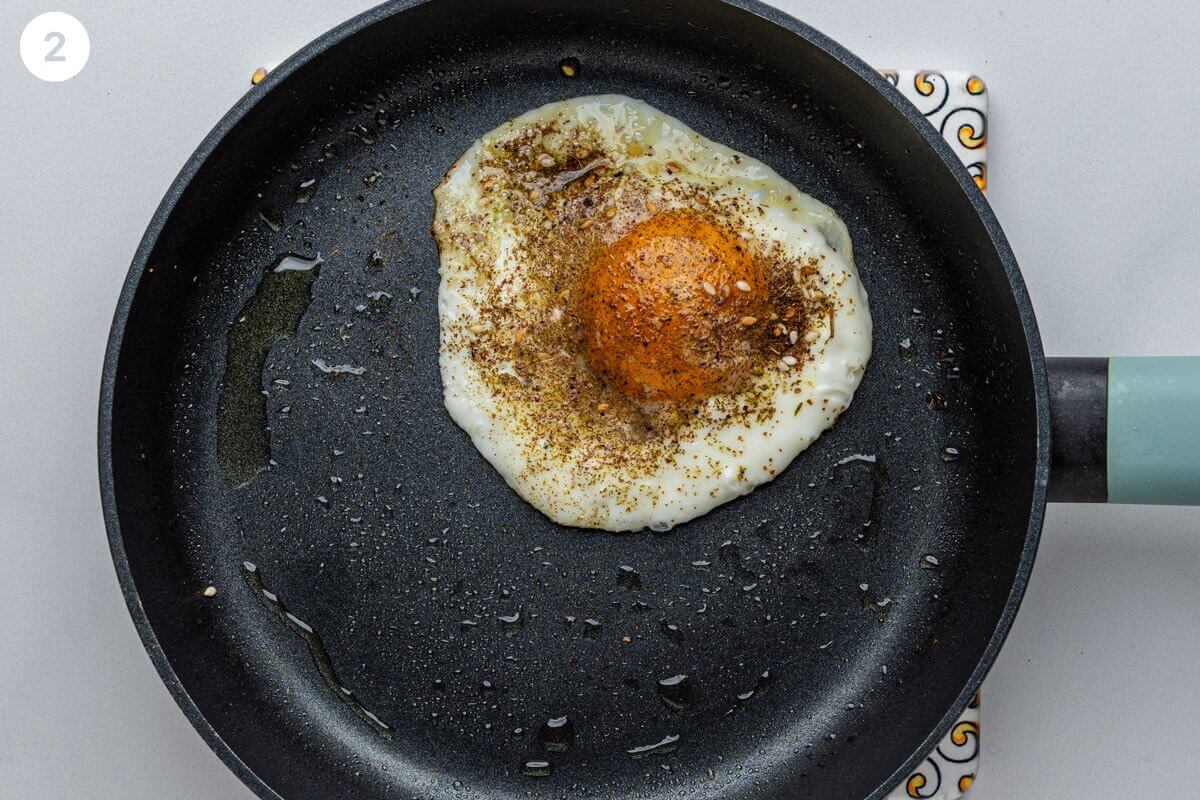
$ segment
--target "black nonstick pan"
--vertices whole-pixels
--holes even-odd
[[[1140,456],[1113,416],[1156,407],[1139,392],[1178,366],[1153,361],[1117,368],[1122,404],[1107,402],[1104,361],[1062,361],[1048,377],[1033,315],[1013,257],[985,200],[934,130],[875,72],[822,35],[753,0],[426,0],[399,0],[354,19],[302,49],[245,96],[200,146],[165,197],[137,253],[118,307],[106,359],[100,413],[100,469],[109,539],[129,608],[153,661],[185,713],[221,758],[262,798],[880,798],[933,747],[977,689],[1011,624],[1032,565],[1047,496],[1053,420],[1056,498],[1099,501]],[[632,95],[661,108],[711,138],[757,157],[837,211],[848,225],[874,317],[874,355],[850,410],[776,480],[671,532],[618,535],[558,527],[517,497],[443,410],[438,370],[437,253],[431,234],[432,188],[472,140],[504,121],[549,101],[604,91]],[[1116,483],[1115,499],[1188,501],[1196,487],[1164,467],[1163,476]],[[319,259],[314,268],[273,272],[281,258]]]

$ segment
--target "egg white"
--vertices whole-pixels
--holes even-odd
[[[708,139],[671,116],[637,99],[615,95],[576,98],[549,104],[500,125],[470,146],[435,189],[436,213],[433,227],[441,258],[438,306],[441,331],[440,365],[446,410],[500,475],[522,497],[559,524],[617,531],[669,528],[695,518],[775,477],[848,408],[871,354],[871,320],[867,297],[854,266],[849,231],[831,208],[799,190],[762,162]],[[528,424],[537,411],[516,408],[495,393],[462,341],[485,335],[486,303],[521,304],[530,266],[518,256],[522,233],[509,207],[485,195],[485,148],[551,120],[562,130],[586,129],[621,170],[644,179],[642,185],[695,185],[714,198],[729,198],[761,207],[761,213],[740,215],[736,231],[749,242],[776,246],[790,257],[813,259],[833,308],[827,320],[809,330],[808,361],[764,370],[742,393],[747,397],[772,396],[773,413],[766,419],[743,419],[728,413],[729,403],[713,398],[703,401],[699,418],[653,468],[632,475],[618,467],[597,464],[593,442],[550,442]],[[612,238],[635,223],[624,209],[611,220]],[[662,210],[682,207],[679,192],[664,191],[658,199]]]

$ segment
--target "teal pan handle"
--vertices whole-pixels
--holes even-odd
[[[1052,459],[1048,499],[1061,502],[1101,502],[1143,504],[1200,505],[1200,357],[1116,357],[1112,358],[1048,358],[1051,408]]]

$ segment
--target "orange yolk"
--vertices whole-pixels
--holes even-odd
[[[746,374],[754,360],[753,336],[765,326],[769,309],[763,271],[735,235],[704,218],[675,212],[659,214],[638,224],[622,238],[604,248],[591,263],[585,280],[582,317],[590,362],[622,392],[635,400],[676,400],[701,398],[731,389]]]

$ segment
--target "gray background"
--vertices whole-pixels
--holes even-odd
[[[127,0],[62,5],[8,0],[0,4],[0,766],[0,798],[201,799],[251,797],[194,733],[160,684],[127,616],[110,563],[99,510],[94,441],[98,379],[111,313],[137,241],[166,186],[200,139],[244,90],[255,65],[280,59],[372,0],[144,3]],[[1195,42],[1200,39],[1200,12],[1188,2],[1110,2],[929,0],[923,3],[776,1],[877,65],[975,69],[991,87],[992,201],[1021,261],[1051,354],[1200,354],[1197,110],[1200,99]],[[974,799],[1164,797],[1200,784],[1200,702],[1196,666],[1200,659],[1200,513],[1188,509],[1051,507],[1030,591],[1010,639],[986,684],[982,769]],[[42,83],[24,71],[17,42],[26,21],[45,10],[67,10],[83,20],[92,38],[92,58],[79,76],[64,84]]]

